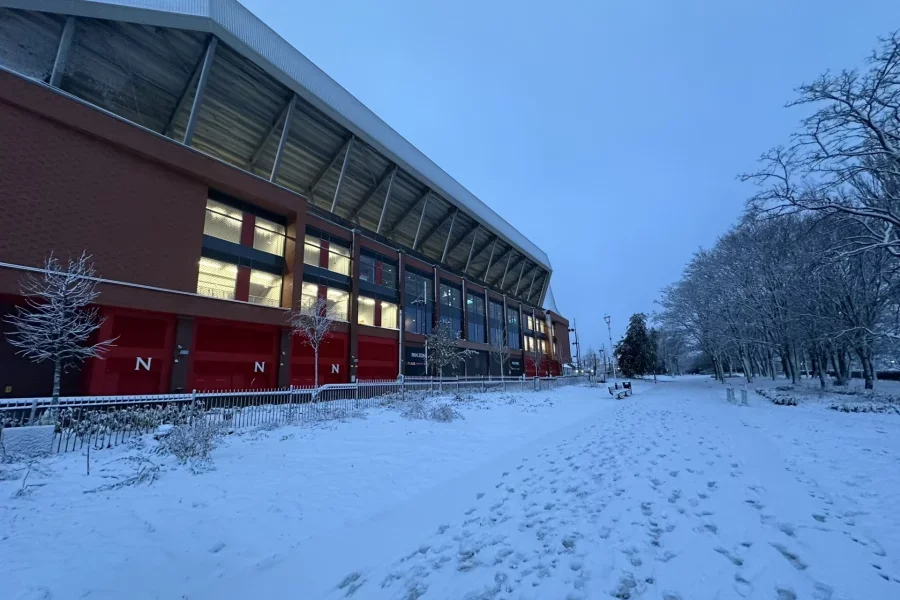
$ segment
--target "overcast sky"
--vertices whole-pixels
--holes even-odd
[[[577,323],[583,347],[608,343],[603,313],[611,314],[616,342],[632,312],[653,312],[660,288],[675,280],[695,249],[710,245],[738,216],[751,189],[736,181],[736,175],[752,168],[761,151],[786,139],[800,114],[782,107],[796,86],[825,70],[859,65],[881,35],[900,25],[900,4],[897,0],[601,1],[460,0],[432,2],[417,0],[333,0],[329,2],[285,2],[281,0],[241,0],[248,8],[547,253],[555,270],[550,283],[562,315]]]

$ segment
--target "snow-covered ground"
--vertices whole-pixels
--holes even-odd
[[[148,451],[118,449],[93,453],[91,476],[84,475],[85,456],[74,454],[52,458],[32,467],[27,494],[18,495],[22,479],[0,482],[0,597],[23,598],[448,598],[647,598],[669,600],[741,598],[900,599],[900,416],[892,414],[844,414],[813,401],[796,407],[776,406],[752,393],[749,407],[729,406],[722,386],[700,377],[655,383],[635,382],[635,396],[617,402],[603,389],[580,387],[540,393],[478,396],[460,409],[466,420],[442,423],[404,419],[395,409],[372,410],[363,418],[233,436],[213,454],[216,471],[196,475],[155,454],[149,458],[162,467],[156,482],[85,494],[135,471],[134,458]]]

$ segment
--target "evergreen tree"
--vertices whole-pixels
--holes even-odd
[[[618,365],[623,375],[627,377],[642,376],[652,370],[655,353],[646,325],[647,316],[643,313],[636,313],[631,316],[624,338],[616,345],[615,354]]]

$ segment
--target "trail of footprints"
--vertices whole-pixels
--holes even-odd
[[[706,475],[706,470],[741,478],[741,464],[719,450],[719,441],[698,434],[695,438],[678,437],[669,427],[674,418],[683,430],[710,431],[700,424],[684,423],[697,417],[663,410],[647,419],[645,410],[625,404],[609,422],[595,424],[569,440],[541,452],[499,476],[495,487],[476,493],[472,505],[454,522],[440,526],[431,538],[394,563],[384,576],[351,573],[336,587],[341,596],[384,597],[414,600],[424,596],[445,597],[445,587],[450,581],[455,591],[468,581],[464,576],[478,574],[460,597],[469,600],[557,597],[573,600],[601,597],[603,592],[620,600],[631,600],[645,596],[667,600],[687,600],[676,590],[657,587],[655,570],[678,555],[666,545],[666,537],[680,527],[689,527],[713,552],[734,567],[733,590],[742,597],[760,597],[745,572],[749,540],[730,548],[721,543],[714,512],[704,506],[720,489],[720,482]],[[759,514],[761,524],[770,527],[782,538],[770,544],[773,550],[800,572],[808,566],[790,546],[798,528],[764,513],[760,486],[749,486],[745,508]],[[779,600],[796,599],[794,590],[777,588],[764,595]],[[832,594],[829,587],[816,583],[818,598],[829,600]],[[824,514],[812,516],[820,523],[829,518]],[[560,584],[565,588],[563,596],[557,596]],[[693,442],[698,448],[679,447]],[[727,461],[728,469],[717,468]]]

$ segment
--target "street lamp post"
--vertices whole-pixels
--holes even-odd
[[[605,314],[604,319],[608,327],[608,331],[610,344],[610,359],[612,363],[613,369],[614,380],[617,384],[617,374],[616,365],[614,359],[614,354],[613,343],[611,333],[611,317]]]

